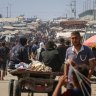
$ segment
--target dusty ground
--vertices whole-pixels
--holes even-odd
[[[18,78],[11,76],[9,73],[6,78],[5,76],[5,80],[4,81],[0,81],[0,96],[8,96],[8,88],[9,80],[12,79],[16,79]],[[92,92],[91,96],[96,96],[96,84],[92,84]],[[35,93],[34,96],[47,96],[47,94],[45,93]],[[28,94],[24,94],[23,92],[22,96],[28,96]],[[63,90],[64,92],[64,89]]]

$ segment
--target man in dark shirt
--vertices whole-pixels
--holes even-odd
[[[0,79],[3,80],[6,74],[6,64],[8,59],[9,49],[10,48],[6,47],[6,43],[4,42],[1,43],[2,46],[0,48],[0,67],[1,71],[0,69],[1,72],[0,76],[1,74]]]
[[[59,53],[60,59],[62,63],[61,71],[65,72],[64,71],[64,64],[66,53],[67,48],[69,48],[65,45],[65,41],[64,38],[60,38],[59,40],[60,44],[61,45],[57,46],[57,49]]]
[[[31,49],[32,53],[33,54],[31,54],[33,59],[35,60],[36,58],[37,50],[39,47],[38,46],[38,42],[36,40],[33,44]]]
[[[62,64],[60,58],[59,53],[55,47],[56,47],[53,41],[48,41],[48,43],[46,45],[46,50],[42,52],[41,56],[42,54],[42,60],[44,63],[46,65],[52,68],[52,71],[56,72],[57,70],[57,72],[60,71],[61,66]]]
[[[25,37],[21,37],[18,44],[12,48],[12,50],[10,52],[10,57],[9,68],[14,69],[15,68],[15,64],[19,64],[21,62],[28,63],[28,64],[32,61],[29,60],[28,53],[27,49],[25,45],[27,44],[27,39]]]
[[[62,64],[60,59],[59,52],[57,51],[55,43],[52,41],[48,41],[46,45],[44,46],[46,47],[45,52],[44,50],[41,54],[42,58],[42,62],[44,62],[44,64],[50,67],[51,67],[53,72],[60,72],[60,69]],[[55,87],[56,87],[57,83],[56,81],[53,85],[53,91]],[[48,96],[52,96],[52,93],[49,93]]]

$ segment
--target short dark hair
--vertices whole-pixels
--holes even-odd
[[[19,42],[20,44],[24,46],[24,44],[25,46],[27,42],[27,38],[25,37],[20,37]]]
[[[48,49],[51,48],[54,48],[55,44],[54,41],[50,40],[49,40],[46,45],[47,50]]]
[[[2,46],[5,46],[6,43],[4,42],[2,42]]]
[[[60,43],[64,43],[65,42],[64,38],[60,38],[59,41]]]
[[[73,35],[79,35],[77,36],[81,37],[80,32],[81,31],[74,31],[70,34]]]

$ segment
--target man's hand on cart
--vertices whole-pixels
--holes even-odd
[[[65,85],[69,82],[67,82],[67,78],[66,75],[61,75],[63,76],[60,76],[58,84],[59,83],[62,87],[62,85],[67,86]]]

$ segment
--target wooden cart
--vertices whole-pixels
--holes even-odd
[[[32,95],[31,96],[35,95],[32,93],[48,93],[48,96],[52,96],[52,94],[54,90],[54,89],[56,86],[58,82],[58,81],[55,80],[55,77],[63,74],[64,73],[56,72],[40,72],[32,71],[25,69],[18,69],[14,70],[10,70],[9,73],[13,75],[18,77],[18,80],[15,80],[11,79],[9,83],[9,96],[21,96],[21,94],[22,92],[27,93],[28,93],[28,96]]]

